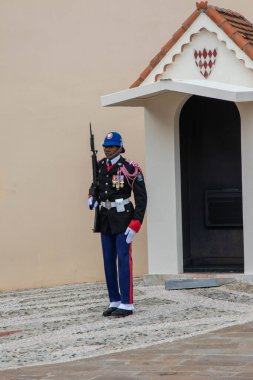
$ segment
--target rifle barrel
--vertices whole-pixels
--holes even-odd
[[[94,139],[94,135],[92,132],[91,122],[90,125],[90,144],[91,150],[94,154],[96,152],[95,150]]]

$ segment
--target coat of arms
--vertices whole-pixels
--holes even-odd
[[[195,50],[194,48],[194,56],[196,65],[199,69],[200,72],[204,77],[206,79],[208,78],[214,66],[215,66],[217,54],[217,49],[209,49],[204,48],[203,50]]]

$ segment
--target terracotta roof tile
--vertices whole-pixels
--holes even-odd
[[[236,32],[237,34],[237,30],[229,23],[227,22],[229,21],[226,21],[220,25],[220,27],[231,39],[232,37]]]
[[[207,1],[196,2],[197,9],[187,18],[179,29],[175,32],[170,40],[164,45],[160,51],[150,62],[146,69],[141,73],[139,77],[129,88],[137,87],[141,84],[167,53],[191,25],[199,15],[199,14],[203,12],[215,22],[217,26],[221,28],[237,45],[241,49],[253,60],[253,24],[240,14],[231,10],[209,5]],[[159,75],[157,75],[155,80],[159,80]]]
[[[140,77],[129,87],[131,88],[138,87],[143,81]]]
[[[153,69],[154,68],[150,65],[147,67],[146,67],[144,71],[140,74],[140,78],[143,80],[150,74]]]
[[[216,11],[217,10],[213,7],[209,6],[206,11],[205,13],[219,26],[225,23],[223,22],[226,21],[225,17],[223,15]]]
[[[161,52],[165,55],[171,48],[174,44],[175,43],[173,39],[170,40],[162,47]]]
[[[185,30],[181,27],[173,34],[172,39],[174,40],[175,44],[179,39],[185,32]]]
[[[183,22],[182,27],[185,30],[187,30],[192,24],[199,15],[199,12],[196,10]]]
[[[196,5],[198,9],[205,9],[203,10],[207,9],[208,5],[208,1],[202,1],[200,2],[196,2]]]
[[[165,53],[162,51],[160,51],[150,62],[150,64],[153,68],[159,63],[166,53]]]
[[[248,45],[248,41],[245,40],[245,39],[240,33],[236,32],[237,33],[232,36],[233,41],[243,50],[246,45]]]
[[[146,69],[147,69],[151,66],[155,67],[167,53],[171,48],[184,33],[186,29],[187,28],[192,24],[197,17],[198,17],[199,13],[196,9],[188,18],[183,24],[184,26],[180,27],[173,35],[171,39],[162,47],[160,51],[150,62],[147,68],[141,73],[139,77],[130,87],[131,88],[137,87],[144,81],[151,71],[144,78],[144,73]],[[159,59],[158,61],[158,57],[159,55]],[[147,70],[146,73],[148,72]]]

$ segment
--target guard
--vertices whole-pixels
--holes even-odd
[[[103,313],[103,317],[124,317],[133,314],[134,307],[133,302],[133,282],[132,259],[132,242],[136,233],[140,230],[146,209],[147,197],[143,173],[140,167],[137,163],[128,160],[121,156],[125,151],[120,133],[115,132],[111,132],[106,135],[103,145],[105,158],[98,162],[98,186],[96,189],[97,198],[94,202],[94,189],[90,187],[88,205],[94,207],[98,207],[99,230],[101,237],[105,275],[110,303],[108,307]],[[130,199],[132,192],[134,196],[134,206]]]

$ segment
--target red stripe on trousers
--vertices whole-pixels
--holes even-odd
[[[133,304],[133,279],[132,256],[132,243],[130,243],[129,250],[129,267],[130,277],[130,281],[129,298],[129,303],[132,304]]]

